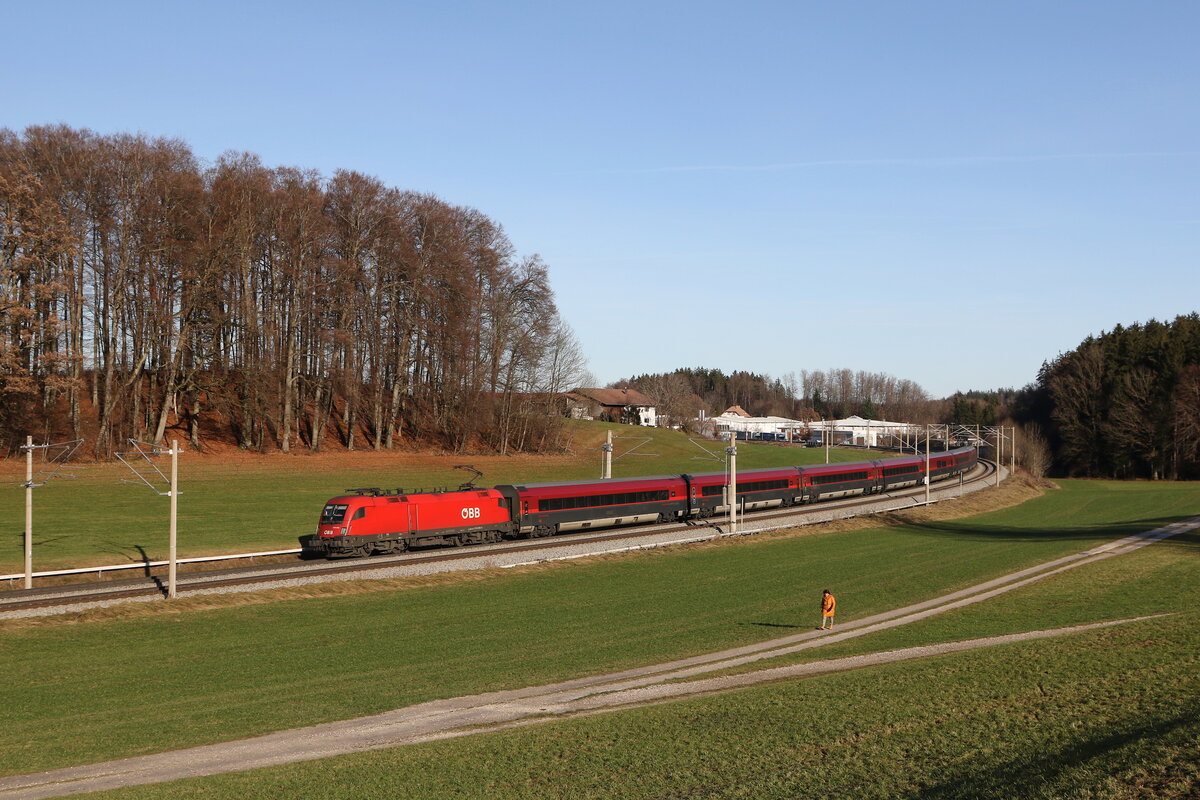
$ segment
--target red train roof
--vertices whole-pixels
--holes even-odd
[[[432,492],[378,495],[361,494],[344,495],[331,498],[325,504],[337,503],[348,504],[366,500],[368,505],[383,504],[391,502],[411,502],[430,503],[447,502],[451,503],[478,498],[500,499],[504,496],[495,489],[481,489],[462,491]]]
[[[798,477],[798,470],[794,467],[782,467],[780,468],[768,468],[745,470],[739,470],[737,474],[738,481],[781,479],[793,479]],[[695,484],[724,483],[728,474],[724,472],[711,472],[709,473],[694,473],[687,476]]]
[[[852,472],[861,471],[867,469],[876,468],[876,462],[870,461],[865,461],[861,462],[849,462],[813,465],[807,465],[801,468],[802,472],[807,475],[820,474],[837,474],[845,472]]]
[[[550,497],[617,493],[633,491],[681,487],[683,483],[681,476],[649,476],[639,478],[582,480],[556,483],[505,485],[496,487],[502,491],[506,489],[515,491],[524,497]]]

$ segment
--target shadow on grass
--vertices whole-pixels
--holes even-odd
[[[72,537],[66,534],[47,536],[40,535],[36,528],[32,533],[32,546],[37,547],[48,545],[58,542],[71,539]],[[15,529],[9,540],[13,542],[15,550],[20,551],[23,546],[25,534],[24,529]]]
[[[138,552],[140,556],[140,560],[143,565],[143,572],[145,577],[150,577],[151,573],[150,568],[150,558],[144,547],[140,545],[134,545],[134,547]]]
[[[145,547],[139,544],[128,544],[111,540],[100,542],[99,553],[132,562],[143,564],[143,574],[149,576],[149,563],[152,559],[149,555]]]
[[[154,560],[143,545],[135,544],[128,546],[109,541],[104,543],[106,545],[101,552],[110,553],[141,565],[138,571],[142,578],[148,579],[164,597],[169,595],[167,583],[163,577],[154,575],[151,563]],[[128,574],[134,571],[129,570]]]
[[[959,520],[955,521],[912,523],[901,522],[896,527],[907,533],[932,537],[952,537],[958,539],[968,538],[993,541],[1000,540],[1037,542],[1048,541],[1077,541],[1085,543],[1100,543],[1135,534],[1144,533],[1187,518],[1173,517],[1139,519],[1103,524],[1061,528],[1050,527],[1046,528],[1019,526],[982,525]],[[1200,528],[1162,540],[1160,544],[1172,544],[1193,547],[1200,546]]]
[[[764,622],[738,622],[737,626],[746,626],[761,627],[776,628],[793,629],[809,627],[804,625],[796,624],[788,624]]]
[[[169,587],[166,581],[160,576],[156,576],[152,575],[150,565],[151,559],[143,546],[134,544],[134,548],[139,552],[143,566],[144,577],[150,579],[164,598],[169,597]]]
[[[961,798],[1060,796],[1054,793],[1057,783],[1076,784],[1079,780],[1087,781],[1089,770],[1094,780],[1116,775],[1143,764],[1159,762],[1172,749],[1188,750],[1188,741],[1194,742],[1200,716],[1200,704],[1194,703],[1180,713],[1170,718],[1145,723],[1119,733],[1092,736],[1060,749],[1041,747],[1036,756],[1017,758],[981,769],[970,768],[916,793],[923,800],[957,800]],[[1195,785],[1196,776],[1180,776]],[[1196,796],[1189,793],[1171,796]]]
[[[49,545],[62,541],[67,541],[73,538],[66,534],[62,535],[39,538],[35,535],[32,541],[32,546],[37,547]],[[23,542],[23,532],[19,537]]]

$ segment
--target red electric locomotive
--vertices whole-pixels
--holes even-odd
[[[329,499],[323,510],[316,533],[300,539],[303,557],[358,555],[363,556],[376,552],[402,552],[411,546],[444,544],[461,545],[499,541],[513,532],[509,503],[501,493],[492,489],[412,494],[388,493],[375,488]]]

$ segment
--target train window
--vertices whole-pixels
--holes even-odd
[[[618,505],[625,505],[635,503],[664,501],[668,500],[670,494],[668,490],[633,492],[598,495],[555,498],[546,498],[539,501],[539,511],[559,510]]]
[[[869,474],[865,471],[847,473],[816,475],[812,476],[812,484],[823,485],[854,481],[866,480]]]
[[[789,482],[785,479],[778,480],[760,481],[743,483],[739,483],[737,488],[739,493],[771,490],[776,489],[788,488]]]
[[[761,491],[785,489],[791,485],[787,479],[776,479],[778,480],[739,482],[737,488],[738,494]],[[719,484],[717,485],[709,485],[701,487],[702,496],[708,497],[724,495],[725,485]]]
[[[900,475],[917,473],[921,471],[919,466],[915,465],[906,465],[902,466],[885,468],[884,473],[885,477],[890,477]]]
[[[353,515],[350,521],[361,519],[365,517],[367,511],[366,507],[359,507]]]
[[[329,525],[341,523],[344,519],[348,506],[347,504],[327,504],[324,508],[321,517],[321,524]]]

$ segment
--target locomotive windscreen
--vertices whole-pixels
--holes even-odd
[[[344,519],[348,506],[347,504],[329,504],[324,507],[321,517],[321,524],[336,524],[341,523]]]

